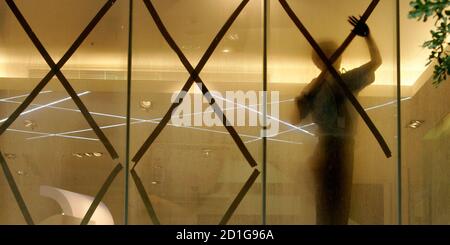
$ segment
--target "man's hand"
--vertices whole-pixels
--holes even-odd
[[[353,26],[355,27],[352,31],[357,35],[362,37],[366,37],[369,35],[370,31],[370,30],[367,24],[365,23],[360,22],[360,20],[354,16],[349,16],[348,22]]]

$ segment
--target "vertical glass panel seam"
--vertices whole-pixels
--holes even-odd
[[[267,207],[267,164],[267,137],[266,133],[267,119],[267,34],[268,36],[267,27],[267,22],[269,6],[268,7],[269,1],[267,0],[263,0],[263,132],[263,142],[262,146],[263,150],[263,154],[262,179],[262,224],[266,226],[267,220],[266,221]]]
[[[397,162],[397,206],[397,214],[398,224],[402,225],[402,177],[401,170],[402,172],[401,143],[401,83],[401,62],[400,29],[400,0],[396,0],[396,48],[397,50],[396,55],[397,65],[396,69],[397,81],[397,96],[396,94],[397,100],[397,155],[398,153]]]
[[[130,148],[130,131],[131,97],[131,90],[132,68],[132,29],[133,21],[132,23],[133,15],[133,0],[129,0],[129,8],[128,31],[128,47],[127,70],[127,102],[126,129],[125,156],[126,154],[125,165],[125,178],[124,189],[125,187],[124,194],[124,224],[127,225],[128,223],[128,214],[129,192],[129,170]]]

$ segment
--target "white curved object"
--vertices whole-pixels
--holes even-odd
[[[89,208],[94,199],[93,197],[73,192],[50,186],[42,185],[40,188],[40,195],[50,198],[54,200],[59,204],[63,211],[64,215],[72,216],[81,220],[84,216]],[[91,223],[99,225],[114,225],[113,218],[107,206],[101,201],[91,218]]]

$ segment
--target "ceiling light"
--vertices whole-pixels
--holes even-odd
[[[424,122],[424,120],[411,120],[407,126],[407,127],[415,129],[421,126]]]
[[[211,154],[212,150],[208,149],[204,149],[202,152],[204,157],[209,157]]]
[[[24,120],[24,126],[27,128],[31,128],[33,130],[36,126],[37,125],[35,121],[31,120]]]
[[[24,171],[20,170],[18,170],[17,173],[19,175],[24,175]]]
[[[104,153],[98,152],[93,152],[92,154],[96,157],[101,157],[103,154]]]
[[[154,186],[155,185],[159,184],[159,181],[153,181],[151,182]]]
[[[91,152],[87,152],[85,153],[73,153],[72,155],[79,158],[83,158],[84,156],[89,157],[94,157],[92,156],[99,157],[103,156],[103,153],[101,152],[97,152],[89,153]]]
[[[141,100],[139,106],[140,104],[141,109],[148,111],[151,107],[152,106],[152,102],[147,100]]]
[[[83,157],[83,155],[79,153],[73,153],[72,155],[76,157],[81,158]]]
[[[234,41],[240,40],[239,39],[239,35],[237,33],[233,33],[229,35],[228,34],[228,39]]]
[[[231,51],[232,50],[226,48],[222,50],[222,53],[230,53]]]

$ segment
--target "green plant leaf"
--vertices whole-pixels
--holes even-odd
[[[431,40],[425,41],[422,45],[423,48],[427,48],[431,50],[426,66],[434,62],[435,62],[433,77],[433,84],[437,85],[447,79],[447,75],[450,75],[450,59],[445,49],[444,45],[449,45],[450,43],[445,42],[450,31],[450,23],[448,23],[450,16],[450,10],[446,10],[450,5],[450,0],[414,0],[409,3],[411,9],[408,14],[408,17],[420,21],[426,22],[429,18],[429,17],[436,18],[434,25],[435,29],[430,30],[431,36]]]

